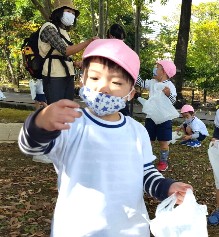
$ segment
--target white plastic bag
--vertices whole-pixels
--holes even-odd
[[[6,98],[2,91],[0,89],[0,100],[5,99]]]
[[[34,100],[36,96],[36,81],[32,79],[29,81],[29,84],[31,95],[32,100]]]
[[[138,100],[138,101],[143,105],[142,112],[148,115],[155,123],[156,124],[160,124],[168,120],[171,120],[180,116],[178,112],[172,104],[168,97],[164,94],[162,90],[157,90],[157,93],[156,93],[147,100],[143,98],[139,97]]]
[[[207,228],[207,221],[206,217],[207,213],[207,205],[201,205],[197,203],[194,195],[191,189],[188,189],[186,195],[182,204],[174,208],[176,202],[176,198],[175,194],[174,194],[166,199],[158,205],[155,216],[157,216],[153,220],[149,221],[150,227],[152,234],[156,237],[208,237]]]
[[[178,131],[179,132],[175,131],[173,132],[172,133],[172,140],[171,140],[167,143],[171,144],[169,143],[174,144],[175,144],[177,140],[180,140],[178,139],[182,138],[183,134],[182,132]]]
[[[219,189],[219,171],[218,173],[219,169],[219,140],[217,140],[213,142],[210,142],[208,151],[208,155],[213,171],[215,182],[216,188]]]

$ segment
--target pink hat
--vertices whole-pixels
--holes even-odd
[[[194,108],[190,105],[184,105],[181,109],[181,113],[194,112]]]
[[[133,78],[135,83],[139,74],[140,64],[139,56],[138,56],[136,52],[135,52],[121,40],[117,39],[96,39],[89,44],[85,50],[82,57],[84,59],[93,56],[97,56],[104,57],[111,60],[120,66],[130,74]]]
[[[176,73],[176,67],[174,63],[172,61],[168,60],[160,60],[156,62],[161,65],[162,65],[163,68],[169,78],[172,78]]]

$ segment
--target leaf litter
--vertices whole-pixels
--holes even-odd
[[[25,236],[32,237],[48,237],[50,233],[50,227],[57,196],[56,175],[52,164],[33,163],[31,156],[27,156],[21,153],[18,147],[17,143],[9,144],[3,142],[0,146],[0,184],[1,188],[0,195],[0,236],[21,237]],[[207,151],[210,138],[207,138],[199,148],[192,148],[183,146],[178,144],[170,145],[170,150],[169,169],[164,174],[164,176],[189,183],[193,186],[195,195],[199,204],[207,204],[209,214],[214,211],[216,203],[215,192],[215,187],[212,170],[207,155]],[[154,213],[159,202],[155,199],[145,195],[145,200],[150,218],[154,218]],[[209,237],[219,237],[219,226],[208,226]],[[154,152],[159,158],[159,146],[155,142]],[[158,158],[155,162],[157,164]]]

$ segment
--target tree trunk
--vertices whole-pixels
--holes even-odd
[[[193,88],[192,91],[191,104],[195,103],[194,102],[195,92]]]
[[[142,1],[140,0],[141,1],[136,1],[135,18],[135,51],[139,56],[140,49],[140,45],[141,31],[140,16],[142,4]],[[130,115],[132,118],[133,114],[134,100],[132,99],[130,102]]]
[[[176,48],[175,58],[174,62],[176,66],[177,70],[177,72],[174,78],[177,94],[177,99],[183,99],[182,92],[183,80],[185,72],[185,68],[187,55],[187,50],[189,37],[190,27],[191,12],[192,0],[182,0],[181,11],[180,21],[178,37]]]
[[[141,34],[140,19],[141,6],[142,7],[140,1],[136,7],[135,22],[135,51],[138,55],[140,51],[140,38]]]
[[[92,21],[92,32],[93,36],[96,36],[97,32],[96,31],[95,16],[94,7],[94,1],[92,0],[90,2],[91,13]]]
[[[36,8],[37,9],[39,10],[43,18],[47,21],[49,21],[49,18],[51,14],[52,10],[52,5],[51,0],[45,0],[43,1],[43,5],[41,5],[41,3],[37,0],[31,0],[31,1]]]
[[[206,104],[207,100],[207,89],[204,89],[203,94],[203,103]]]
[[[104,38],[104,0],[99,0],[99,36],[100,38]]]
[[[16,82],[16,80],[13,69],[13,65],[12,63],[9,54],[10,56],[10,52],[8,52],[8,43],[6,42],[5,46],[1,49],[3,49],[3,53],[4,57],[5,58],[7,62],[7,66],[8,70],[7,70],[9,74],[10,81],[11,81],[13,85],[14,85],[18,84]]]
[[[108,22],[109,7],[109,2],[110,1],[106,0],[106,5],[105,20],[105,24],[104,28],[105,27],[104,37],[105,39],[106,35],[109,23]]]

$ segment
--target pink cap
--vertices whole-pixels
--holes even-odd
[[[194,112],[194,108],[190,105],[184,105],[181,109],[181,113]]]
[[[162,65],[163,68],[169,78],[172,78],[176,73],[176,67],[174,63],[172,61],[168,60],[160,60],[156,62],[161,65]]]
[[[97,56],[104,57],[111,60],[120,66],[130,74],[133,78],[135,83],[139,74],[140,64],[140,62],[139,57],[135,51],[134,51],[121,40],[117,39],[96,39],[89,44],[85,50],[82,57],[84,61],[84,59],[92,56]]]

